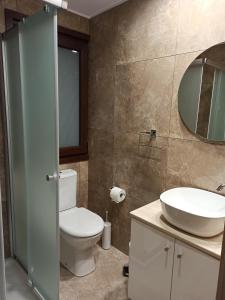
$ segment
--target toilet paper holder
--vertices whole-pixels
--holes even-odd
[[[111,190],[116,186],[114,186],[110,188],[109,190],[111,193]],[[124,194],[122,193],[119,195],[122,196]]]
[[[124,201],[126,197],[126,191],[123,189],[119,187],[114,186],[108,190],[110,191],[110,196],[113,202],[118,203],[120,203]]]

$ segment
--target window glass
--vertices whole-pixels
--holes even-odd
[[[71,50],[60,47],[58,47],[59,83],[59,144],[60,148],[66,147],[70,147],[79,146],[80,142],[79,137],[79,51]]]

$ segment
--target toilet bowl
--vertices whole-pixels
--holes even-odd
[[[60,239],[60,262],[71,272],[77,276],[84,276],[94,271],[96,265],[94,255],[94,248],[97,242],[100,240],[104,226],[104,222],[101,217],[85,208],[79,208],[74,205],[76,196],[76,184],[77,173],[73,170],[67,170],[60,172],[59,193],[60,210],[59,215]]]

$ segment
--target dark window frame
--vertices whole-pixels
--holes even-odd
[[[73,30],[58,26],[58,46],[64,48],[78,51],[80,55],[80,63],[79,67],[80,77],[80,81],[79,85],[80,89],[80,106],[79,104],[80,127],[79,136],[80,144],[79,146],[59,148],[59,156],[60,164],[67,163],[77,162],[81,161],[88,160],[89,156],[88,155],[88,43],[90,38],[89,35],[78,32]],[[15,24],[22,20],[26,15],[9,9],[5,9],[5,18],[6,30],[10,29]]]

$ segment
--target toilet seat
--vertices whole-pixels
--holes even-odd
[[[76,207],[63,211],[59,213],[59,225],[61,230],[67,234],[71,235],[71,236],[83,238],[88,237],[94,236],[100,234],[103,230],[104,226],[104,222],[101,217],[85,208],[81,208]]]

